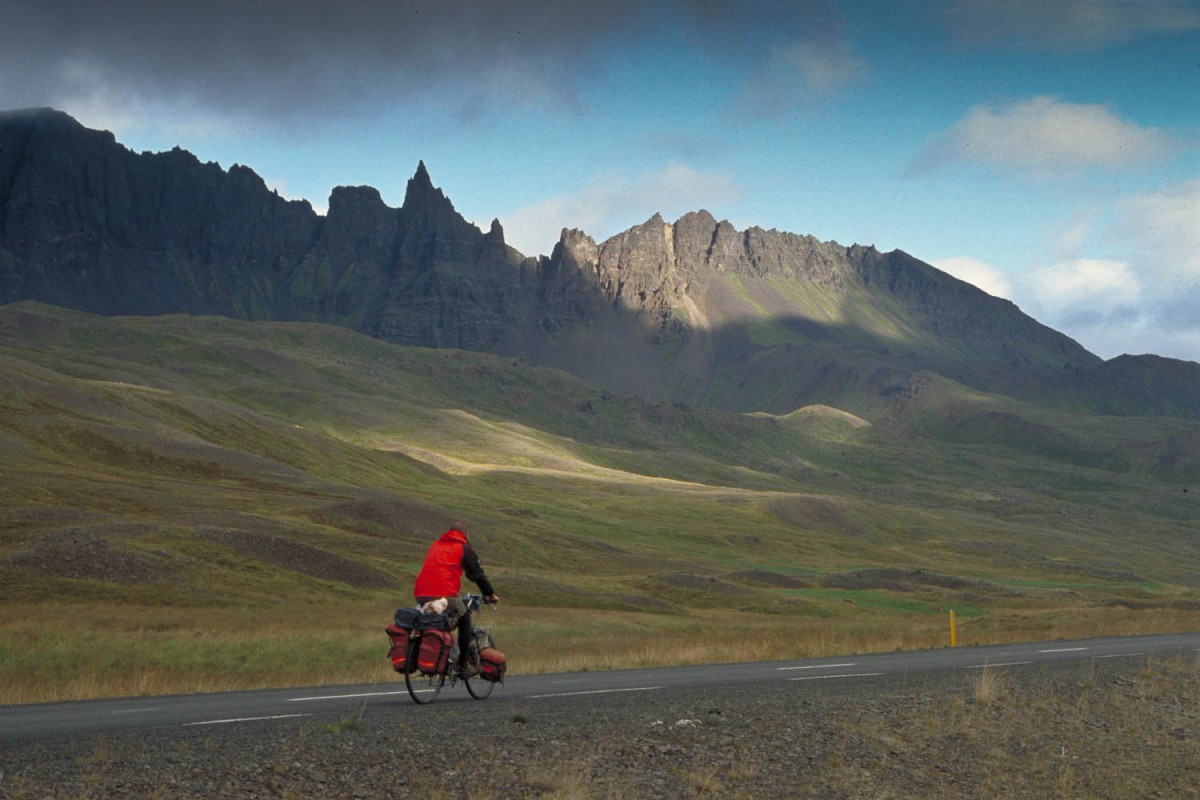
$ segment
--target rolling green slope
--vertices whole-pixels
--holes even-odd
[[[0,601],[25,607],[66,603],[198,608],[275,608],[280,603],[342,602],[383,610],[405,597],[427,543],[455,519],[469,526],[505,599],[519,605],[690,617],[718,609],[807,621],[847,618],[860,624],[942,614],[952,606],[1002,628],[1023,615],[1124,607],[1185,610],[1199,607],[1197,424],[1184,420],[1072,416],[963,388],[938,376],[917,376],[868,419],[833,407],[809,406],[785,415],[721,413],[612,395],[560,372],[483,354],[395,346],[334,327],[193,317],[104,318],[33,304],[0,307]]]

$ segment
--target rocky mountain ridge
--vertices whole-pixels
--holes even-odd
[[[815,402],[871,413],[887,407],[895,392],[912,390],[914,376],[928,371],[973,389],[1108,413],[1200,416],[1200,364],[1140,357],[1107,364],[1073,341],[1026,316],[1018,309],[899,251],[888,253],[758,227],[740,231],[700,210],[669,224],[659,215],[599,244],[581,230],[565,229],[551,256],[527,257],[507,245],[498,219],[484,232],[464,219],[419,163],[399,209],[387,207],[374,187],[337,187],[322,218],[307,202],[282,199],[248,167],[205,164],[186,151],[134,154],[105,132],[88,130],[64,113],[43,109],[0,114],[0,304],[30,299],[107,315],[189,313],[261,320],[302,320],[335,324],[400,344],[487,351],[567,370],[612,390],[724,409],[786,411]]]

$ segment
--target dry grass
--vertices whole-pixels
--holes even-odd
[[[1002,672],[991,666],[987,666],[975,673],[971,680],[972,696],[977,703],[984,706],[990,705],[1004,698],[1007,691],[1007,681]]]
[[[395,678],[387,665],[384,629],[392,614],[375,600],[334,602],[278,608],[171,608],[110,605],[7,605],[0,619],[0,704],[277,687],[371,683]],[[538,674],[710,663],[763,661],[929,648],[947,645],[945,620],[927,614],[875,620],[814,619],[713,609],[684,615],[506,606],[481,618],[510,660],[511,674]],[[1194,619],[1109,611],[1101,622],[1095,614],[1059,615],[1023,611],[1008,620],[999,618],[959,640],[963,645],[1193,629]],[[984,682],[1002,684],[1000,673],[986,670],[978,676],[980,695],[995,691]],[[1161,691],[1154,678],[1139,682],[1139,689],[1149,697]]]

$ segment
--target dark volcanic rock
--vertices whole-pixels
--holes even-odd
[[[5,113],[0,120],[0,302],[28,298],[105,314],[135,313],[204,312],[271,319],[280,311],[260,275],[272,275],[292,267],[314,243],[322,222],[307,203],[282,200],[248,168],[235,166],[227,172],[178,149],[166,153],[136,155],[115,143],[111,134],[87,130],[62,113],[47,111]]]
[[[488,351],[565,369],[612,390],[729,409],[787,411],[807,403],[825,403],[867,413],[916,372],[930,371],[975,388],[1105,413],[1200,415],[1195,365],[1163,359],[1106,365],[1075,342],[1029,318],[1016,308],[899,251],[889,253],[761,228],[739,231],[701,210],[670,224],[659,215],[600,244],[579,230],[565,230],[550,257],[527,258],[507,245],[498,220],[485,233],[464,219],[419,163],[400,209],[388,208],[372,187],[337,187],[322,218],[305,202],[284,200],[248,167],[205,164],[183,150],[135,155],[106,132],[88,130],[63,113],[42,109],[0,113],[0,304],[29,299],[101,314],[211,313],[246,319],[313,321],[340,325],[397,343]]]

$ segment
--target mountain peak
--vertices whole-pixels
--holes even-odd
[[[446,211],[454,212],[453,205],[440,189],[435,188],[423,160],[420,160],[413,176],[407,184],[405,197],[401,211],[426,215],[432,212]]]
[[[31,107],[29,108],[0,111],[0,121],[14,121],[18,120],[35,121],[51,121],[63,123],[69,123],[82,128],[79,122],[65,112],[49,107]]]
[[[499,219],[484,230],[459,214],[419,160],[399,210],[388,207],[373,186],[337,186],[322,219],[307,204],[280,199],[249,167],[203,164],[186,150],[140,155],[116,145],[111,133],[90,131],[59,111],[30,109],[0,116],[0,305],[28,298],[109,314],[216,313],[255,319],[297,319],[342,324],[396,343],[525,354],[619,392],[685,399],[719,407],[777,410],[814,402],[875,404],[900,376],[921,368],[981,391],[1010,391],[1021,398],[1062,397],[1061,403],[1099,408],[1102,388],[1063,382],[1099,363],[1077,343],[911,256],[755,227],[741,232],[702,209],[668,224],[661,213],[599,244],[580,230],[565,228],[551,257],[527,260],[506,244]],[[1145,363],[1141,368],[1096,374],[1095,386],[1116,374],[1122,413],[1161,409],[1182,415],[1198,413],[1194,376],[1179,365]],[[1143,373],[1177,367],[1160,384],[1171,403],[1151,404]],[[823,370],[836,360],[835,378]]]
[[[418,163],[417,167],[412,180],[432,188],[432,182],[425,164],[422,158]]]

